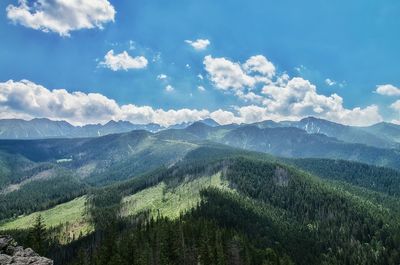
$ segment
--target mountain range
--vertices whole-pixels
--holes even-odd
[[[44,118],[39,119],[26,120],[16,119],[6,119],[0,120],[0,139],[34,139],[57,138],[75,138],[104,136],[105,135],[115,133],[121,133],[136,130],[141,130],[141,129],[153,132],[163,129],[162,126],[155,124],[149,124],[143,125],[133,124],[127,121],[110,121],[104,125],[100,124],[92,124],[81,126],[75,126],[65,121],[54,121]]]
[[[133,124],[127,121],[110,121],[104,125],[100,124],[92,124],[81,126],[75,126],[65,121],[54,121],[47,119],[33,119],[28,121],[19,119],[8,119],[4,120],[0,120],[0,139],[35,139],[58,138],[73,138],[94,137],[103,136],[108,134],[129,132],[135,130],[145,130],[151,132],[157,132],[168,129],[184,129],[193,124],[190,122],[164,127],[157,124]],[[398,148],[400,143],[400,125],[382,122],[371,126],[366,127],[348,126],[312,117],[308,117],[298,121],[288,121],[276,122],[268,120],[251,124],[234,124],[222,126],[212,119],[208,118],[199,122],[212,127],[218,127],[222,129],[251,126],[255,126],[261,129],[274,128],[284,128],[293,127],[301,129],[305,131],[309,134],[323,134],[327,136],[336,138],[339,140],[350,143],[358,143],[383,148]]]
[[[168,128],[154,123],[146,124],[134,124],[128,121],[114,121],[112,120],[104,124],[90,124],[82,126],[75,126],[65,121],[55,121],[45,118],[36,118],[31,120],[13,119],[0,119],[0,139],[35,139],[58,138],[72,138],[95,137],[116,133],[121,133],[136,130],[145,130],[151,132],[157,132]],[[173,125],[168,127],[170,129],[180,129],[185,128],[193,123],[184,123]],[[218,123],[211,119],[205,119],[201,121],[210,126],[219,126]]]

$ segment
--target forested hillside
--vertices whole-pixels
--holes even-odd
[[[114,185],[93,189],[89,194],[86,210],[90,224],[95,230],[60,245],[56,239],[66,225],[48,230],[46,247],[41,254],[49,255],[59,264],[126,264],[224,264],[395,264],[399,263],[400,217],[398,211],[393,210],[390,188],[393,183],[383,182],[382,187],[375,190],[362,185],[363,174],[348,178],[352,167],[356,172],[361,167],[365,167],[366,183],[380,174],[398,173],[387,169],[352,163],[347,164],[348,171],[334,177],[325,175],[321,178],[296,169],[268,156],[215,146],[206,146],[189,152],[184,160],[171,167],[154,171]],[[30,244],[29,230],[9,230],[18,240]],[[319,165],[321,171],[329,165],[328,161],[315,161],[309,164]],[[383,199],[378,202],[370,197],[371,192],[381,194]],[[346,183],[354,188],[354,192],[344,188],[341,183]],[[183,208],[179,206],[186,201],[193,201]],[[220,174],[221,180],[213,180],[215,174]],[[291,161],[300,165],[307,166],[305,162]],[[174,204],[180,214],[173,210]],[[364,190],[356,187],[363,186]]]
[[[400,195],[400,172],[396,170],[388,168],[374,166],[351,161],[339,160],[317,159],[282,159],[286,162],[320,177],[332,180],[341,181],[345,182],[389,195],[399,197]]]

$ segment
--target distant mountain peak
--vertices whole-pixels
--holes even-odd
[[[104,123],[104,126],[111,125],[118,125],[120,124],[133,125],[131,122],[122,120],[114,121],[116,120],[112,120],[108,121],[105,125]]]
[[[202,128],[213,127],[207,124],[202,121],[197,121],[193,123],[187,127],[187,129],[194,128]]]
[[[341,124],[331,121],[325,119],[319,118],[313,116],[310,116],[306,117],[300,120],[300,122],[315,122],[328,124],[337,125],[346,126],[342,124]]]
[[[301,119],[300,121],[317,120],[322,120],[322,119],[312,116],[308,116],[306,117]]]
[[[49,119],[50,118],[34,118],[29,121],[51,121],[49,122],[54,121]]]
[[[201,122],[209,126],[213,127],[220,126],[220,124],[213,119],[211,118],[207,118],[200,121]]]
[[[108,121],[105,125],[110,124],[115,124],[119,123],[119,121],[112,120]]]

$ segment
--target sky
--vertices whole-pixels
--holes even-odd
[[[128,1],[102,0],[2,0],[0,4],[0,118],[47,118],[67,121],[77,125],[92,123],[104,123],[110,120],[126,120],[136,123],[158,123],[166,126],[179,123],[211,118],[222,124],[237,123],[250,123],[265,120],[297,120],[310,115],[349,125],[365,126],[383,121],[400,123],[400,19],[400,2],[396,0],[375,1],[371,0],[333,1],[208,0],[132,0]]]

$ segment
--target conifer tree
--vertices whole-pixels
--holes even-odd
[[[46,227],[44,223],[43,217],[39,214],[36,218],[31,233],[32,247],[35,251],[41,255],[45,255],[47,251],[47,246],[46,248],[47,242],[47,238]]]

